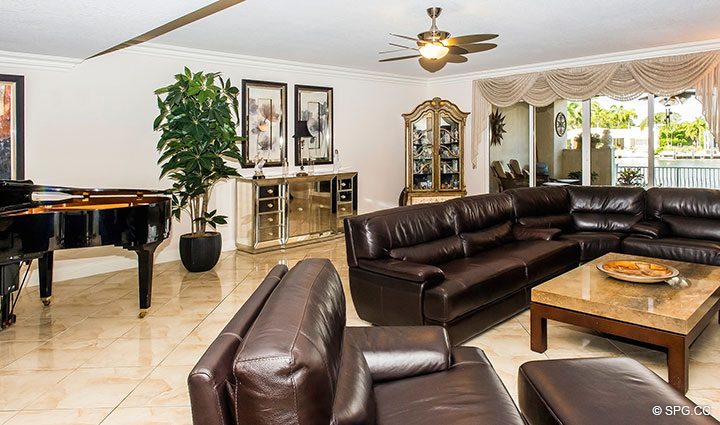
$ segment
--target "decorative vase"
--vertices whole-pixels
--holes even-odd
[[[195,236],[191,234],[185,234],[181,236],[179,249],[182,263],[187,270],[191,272],[203,272],[212,269],[217,263],[220,256],[222,245],[222,239],[220,233],[216,232],[207,232],[201,236]]]

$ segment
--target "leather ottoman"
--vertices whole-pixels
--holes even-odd
[[[720,424],[706,411],[682,395],[651,371],[633,359],[625,358],[590,358],[535,361],[525,363],[520,368],[518,378],[518,391],[520,408],[527,421],[532,425],[561,424],[565,425],[648,424],[658,425],[667,424]]]

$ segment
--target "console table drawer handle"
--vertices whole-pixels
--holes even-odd
[[[274,220],[271,216],[269,219],[268,217],[268,222],[273,222]]]
[[[303,208],[302,207],[298,207],[297,211],[298,210],[300,212],[304,211],[303,210]]]
[[[272,203],[268,203],[267,206],[268,208],[272,208],[274,205]]]
[[[268,189],[267,192],[269,194],[273,194],[274,192],[274,190],[272,189]]]

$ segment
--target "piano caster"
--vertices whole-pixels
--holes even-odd
[[[49,306],[51,303],[51,296],[47,296],[49,297],[41,297],[41,300],[44,306]]]
[[[138,318],[142,318],[141,319],[145,317],[148,311],[148,309],[140,309],[139,313],[138,314]]]
[[[16,316],[15,314],[11,314],[5,322],[0,323],[0,329],[4,329],[12,325],[16,322]]]

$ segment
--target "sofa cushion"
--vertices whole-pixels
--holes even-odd
[[[621,248],[621,242],[625,236],[623,233],[611,232],[575,232],[577,233],[564,234],[560,236],[560,239],[578,243],[580,247],[580,261],[589,261],[610,252],[620,252]]]
[[[463,233],[459,236],[462,241],[462,249],[465,256],[472,256],[481,251],[500,246],[513,240],[512,225],[510,221],[487,228],[473,232]]]
[[[572,219],[569,213],[569,198],[566,189],[562,187],[538,187],[530,188],[514,189],[506,192],[512,197],[514,212],[518,223],[530,227],[547,227],[565,229],[570,229],[572,226]]]
[[[451,260],[463,256],[463,241],[457,236],[453,235],[448,237],[407,247],[395,248],[389,251],[389,257],[396,259],[421,264],[437,265]]]
[[[668,225],[672,237],[703,239],[720,241],[720,191],[711,189],[661,188],[652,188],[647,190],[647,218],[663,221]]]
[[[570,208],[575,228],[580,231],[623,232],[628,232],[633,225],[643,219],[644,213],[645,194],[643,189],[638,187],[573,186],[568,186],[567,190],[570,198]]]
[[[454,363],[452,367],[445,371],[379,384],[374,387],[377,403],[377,425],[435,425],[439,424],[470,425],[496,424],[509,425],[524,425],[523,420],[509,394],[486,357],[479,349],[472,347],[458,347],[453,350]]]
[[[426,317],[436,321],[446,323],[462,315],[512,293],[526,285],[526,277],[524,263],[512,258],[486,258],[483,253],[478,256],[458,259],[438,266],[445,273],[445,280],[439,284],[425,291],[423,299],[423,309]]]
[[[673,238],[651,239],[631,236],[624,239],[622,243],[622,252],[630,254],[667,259],[720,266],[720,242],[697,239]]]
[[[457,198],[447,202],[448,206],[452,207],[455,213],[456,234],[477,232],[514,220],[512,198],[506,194],[487,194],[485,195],[480,195]]]
[[[573,242],[561,240],[554,240],[548,241],[541,240],[537,241],[519,241],[506,244],[501,247],[490,250],[477,255],[485,259],[496,258],[517,259],[525,265],[527,281],[531,283],[539,282],[578,265],[580,257],[579,246]]]
[[[370,259],[387,258],[390,251],[395,248],[409,247],[441,239],[455,235],[455,210],[445,203],[415,205],[384,210],[358,216],[345,218],[346,240],[349,266],[357,266],[357,259]]]
[[[345,319],[345,301],[339,276],[328,259],[310,259],[302,261],[287,273],[269,298],[252,326],[248,331],[238,351],[233,364],[238,423],[266,424],[307,423],[329,423],[332,417],[333,403],[340,363]]]

